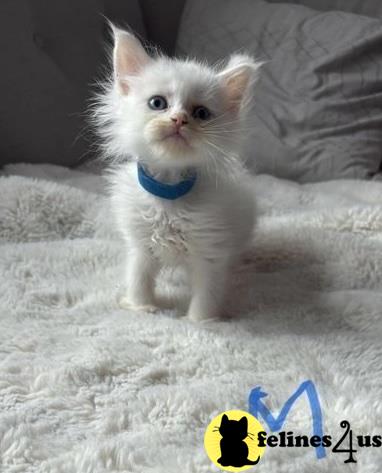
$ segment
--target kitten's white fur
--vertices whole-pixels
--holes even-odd
[[[130,158],[129,162],[114,167],[110,174],[112,208],[127,249],[126,276],[126,295],[121,300],[121,306],[143,310],[155,310],[154,280],[160,265],[186,264],[189,268],[192,294],[187,316],[194,321],[219,316],[224,295],[226,281],[230,268],[251,238],[255,214],[252,184],[240,160],[240,144],[243,138],[248,107],[252,98],[252,88],[259,65],[248,56],[235,54],[224,69],[216,70],[196,61],[171,59],[161,56],[150,58],[137,39],[129,33],[114,28],[114,76],[95,111],[99,128],[105,140],[105,151],[114,158]],[[156,197],[144,190],[138,182],[136,161],[143,163],[152,175],[164,182],[179,182],[189,166],[198,170],[195,187],[186,195],[173,201]],[[165,97],[169,107],[161,112],[148,107],[148,98],[158,95]],[[212,111],[211,120],[198,120],[193,118],[192,109],[200,104]],[[181,116],[186,122],[176,134],[173,119]]]

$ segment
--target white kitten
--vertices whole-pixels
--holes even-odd
[[[178,60],[160,56],[151,59],[134,35],[114,28],[114,77],[101,98],[96,114],[99,128],[105,140],[105,152],[114,158],[124,158],[124,163],[114,168],[110,175],[112,208],[127,247],[126,280],[126,292],[120,303],[124,307],[140,310],[155,310],[154,281],[160,265],[186,264],[189,268],[192,294],[187,316],[191,319],[197,320],[217,317],[221,311],[227,277],[232,264],[250,240],[254,224],[255,209],[250,180],[238,158],[248,109],[252,96],[252,88],[259,66],[252,58],[244,55],[233,55],[224,69],[217,70],[191,60]],[[137,162],[142,166],[138,179]]]

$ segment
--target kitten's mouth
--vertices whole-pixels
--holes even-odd
[[[190,145],[188,141],[184,136],[179,130],[174,130],[176,131],[172,131],[162,137],[162,141],[172,140],[173,141],[181,144],[188,145],[186,146],[190,147]]]

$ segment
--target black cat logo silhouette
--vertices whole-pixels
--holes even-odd
[[[264,447],[259,447],[257,441],[257,433],[264,430],[259,421],[249,413],[242,411],[236,410],[225,412],[214,418],[208,427],[205,434],[205,445],[206,451],[211,461],[222,470],[229,471],[243,471],[259,463],[261,457],[264,451]]]
[[[220,442],[221,456],[217,461],[222,466],[242,467],[248,465],[256,465],[260,459],[259,455],[256,460],[253,461],[247,458],[248,457],[249,449],[247,445],[243,440],[248,437],[252,440],[254,439],[248,431],[248,419],[244,416],[239,420],[229,420],[226,414],[224,414],[221,421],[221,424],[218,430],[222,437]]]

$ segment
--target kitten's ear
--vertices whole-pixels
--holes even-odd
[[[113,62],[115,80],[119,90],[122,94],[126,95],[129,91],[128,77],[139,74],[140,70],[152,60],[148,55],[139,41],[135,36],[110,24],[113,32],[114,39]]]
[[[240,426],[244,431],[244,428],[246,432],[248,428],[248,422],[247,417],[244,416],[240,419],[239,424],[240,422]]]
[[[228,101],[229,109],[236,113],[237,113],[244,107],[249,104],[252,98],[252,86],[257,80],[262,63],[254,61],[252,57],[245,55],[234,54],[230,59],[226,67],[218,74]]]

